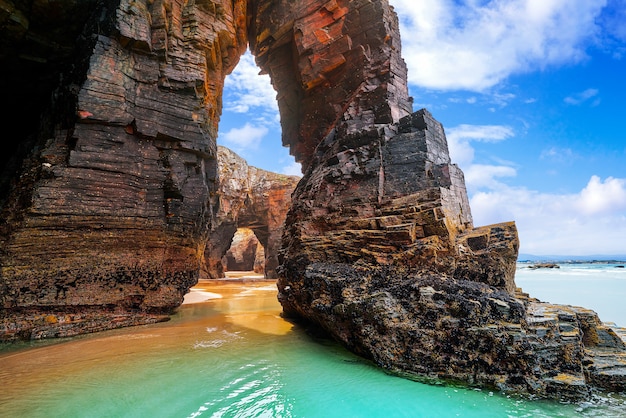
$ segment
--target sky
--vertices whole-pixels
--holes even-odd
[[[475,226],[508,221],[516,221],[520,239],[520,253],[539,255],[626,255],[626,61],[626,0],[390,0],[400,18],[403,56],[408,66],[409,90],[414,99],[414,112],[425,107],[444,125],[452,159],[464,172]],[[301,175],[299,167],[282,145],[276,95],[267,76],[261,76],[251,56],[246,54],[232,74],[227,77],[218,143],[234,150],[254,166],[276,172]]]

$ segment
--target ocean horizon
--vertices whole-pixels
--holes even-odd
[[[558,268],[545,268],[531,269],[532,263],[518,262],[516,272],[516,285],[531,296],[545,302],[583,307],[594,310],[603,322],[612,322],[622,327],[626,327],[626,270],[623,263],[593,262],[572,262],[556,261]]]

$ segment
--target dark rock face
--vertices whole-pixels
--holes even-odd
[[[221,85],[206,82],[214,78],[221,81],[237,62],[225,65],[230,50],[236,58],[245,48],[245,27],[239,27],[237,8],[209,20],[208,11],[178,3],[121,1],[117,2],[87,2],[87,13],[82,2],[61,1],[47,7],[48,2],[12,3],[3,19],[22,30],[12,29],[18,50],[7,58],[14,66],[28,69],[35,80],[46,82],[49,99],[39,106],[49,106],[30,118],[41,123],[23,142],[32,146],[2,203],[0,304],[3,310],[8,338],[29,334],[27,326],[17,331],[10,329],[14,316],[25,310],[41,310],[61,315],[65,311],[98,310],[147,318],[154,314],[167,314],[182,302],[182,297],[197,280],[203,246],[210,229],[212,209],[208,196],[214,191],[217,174],[215,135],[219,111],[206,97],[219,96]],[[28,65],[21,65],[26,54],[40,52],[28,44],[33,42],[61,42],[55,56],[30,56]],[[220,48],[219,65],[212,65],[210,51]],[[197,28],[198,19],[206,18],[209,27]],[[118,326],[119,321],[103,320],[103,325]],[[216,36],[222,31],[233,35],[228,39]],[[47,80],[47,71],[54,71],[55,81]]]
[[[315,163],[296,188],[283,241],[284,250],[279,282],[279,298],[286,314],[312,321],[325,329],[346,346],[394,373],[424,381],[445,380],[495,388],[504,392],[572,400],[588,397],[592,385],[622,391],[626,382],[626,345],[592,310],[541,303],[516,289],[514,278],[518,246],[517,232],[512,222],[473,229],[462,173],[450,162],[443,128],[424,109],[394,123],[358,134],[338,135],[320,145]]]
[[[594,312],[580,308],[543,303],[519,293],[514,295],[484,284],[439,274],[393,266],[375,266],[365,263],[346,264],[328,263],[313,263],[306,268],[300,281],[281,281],[281,302],[292,311],[322,326],[348,348],[395,374],[423,382],[448,381],[472,386],[493,388],[511,394],[529,395],[572,401],[589,398],[593,386],[616,391],[624,391],[626,368],[626,347],[623,340],[608,326],[602,324]]]
[[[0,182],[0,339],[54,337],[163,320],[202,273],[212,277],[220,272],[221,260],[238,225],[251,228],[266,248],[266,276],[278,271],[279,298],[286,314],[316,322],[351,349],[393,372],[419,379],[447,379],[524,394],[565,399],[585,398],[593,386],[623,391],[626,386],[626,349],[620,331],[603,324],[592,311],[543,303],[521,293],[513,283],[519,239],[513,222],[474,228],[461,170],[450,161],[443,127],[425,110],[412,113],[396,15],[386,0],[220,0],[214,1],[148,0],[37,0],[30,2],[5,1],[0,12],[0,66],[3,92],[17,101],[4,115],[4,125],[21,127],[7,142]],[[276,88],[284,141],[306,172],[295,190],[285,229],[270,207],[284,206],[294,182],[282,188],[240,186],[230,180],[253,178],[240,160],[224,170],[219,168],[216,140],[224,78],[234,67],[247,45]]]

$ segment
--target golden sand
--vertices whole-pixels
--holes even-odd
[[[67,376],[76,374],[86,367],[98,369],[98,364],[102,364],[102,373],[111,369],[111,361],[117,367],[123,367],[125,362],[133,363],[152,356],[156,351],[176,349],[182,345],[191,350],[199,344],[213,344],[225,335],[237,334],[246,330],[254,331],[245,338],[252,338],[256,335],[286,335],[294,326],[281,317],[281,307],[276,298],[277,292],[275,281],[261,280],[240,280],[203,281],[193,288],[188,299],[171,321],[158,324],[120,329],[64,340],[44,342],[28,348],[0,352],[0,381],[15,383],[10,385],[4,385],[0,398],[0,402],[18,396],[26,390],[36,390],[37,386],[49,381],[62,380]]]

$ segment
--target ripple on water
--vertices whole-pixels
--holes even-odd
[[[243,339],[239,332],[230,332],[226,330],[219,330],[215,327],[207,327],[206,329],[207,333],[212,335],[212,338],[210,339],[200,341],[196,341],[192,348],[196,349],[217,348],[221,347],[225,344],[230,343],[234,341]]]
[[[209,399],[199,406],[197,410],[187,416],[191,418],[198,417],[210,413],[211,417],[227,417],[243,416],[266,417],[288,417],[292,415],[288,413],[290,403],[282,393],[281,374],[281,365],[266,361],[260,361],[256,363],[248,363],[240,367],[230,376],[230,380],[220,387],[217,393],[209,393]]]

